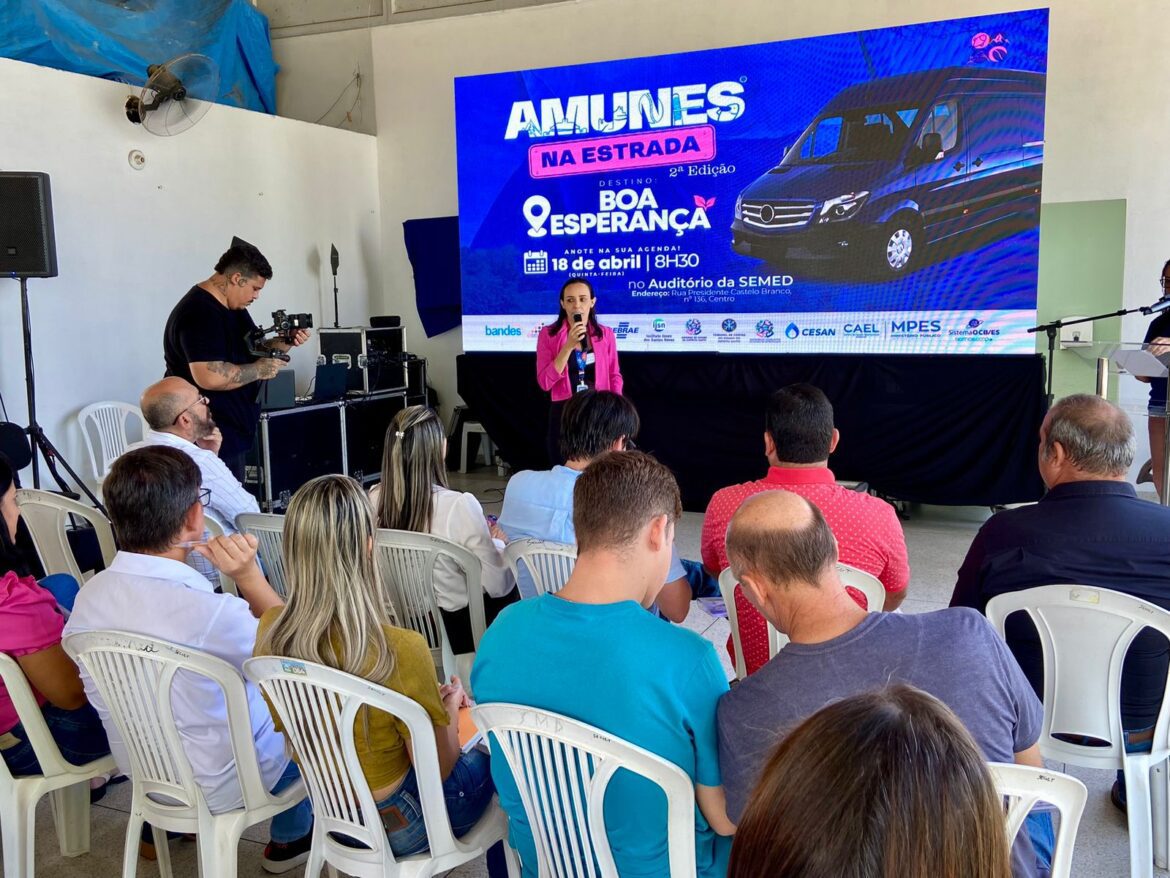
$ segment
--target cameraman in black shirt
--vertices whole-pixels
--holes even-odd
[[[248,337],[257,327],[246,309],[257,298],[272,273],[271,265],[256,247],[234,238],[230,249],[221,256],[211,277],[191,288],[175,306],[168,319],[164,334],[165,375],[185,378],[206,393],[215,422],[224,436],[218,455],[238,479],[243,483],[246,453],[252,448],[259,415],[258,394],[260,381],[274,377],[285,364],[280,358],[258,358],[249,351]],[[268,350],[284,352],[309,340],[310,332],[298,329],[290,343],[276,338],[263,343]]]

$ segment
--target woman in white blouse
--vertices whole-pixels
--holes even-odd
[[[370,491],[380,527],[426,533],[445,538],[464,546],[481,560],[485,618],[489,625],[501,609],[519,598],[513,577],[503,557],[503,541],[494,539],[479,502],[472,494],[448,489],[445,466],[445,436],[439,416],[426,406],[412,406],[398,412],[387,430],[385,441],[381,483]],[[454,655],[474,651],[465,578],[460,568],[447,558],[438,560],[434,574],[434,590]]]

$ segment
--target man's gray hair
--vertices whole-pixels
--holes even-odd
[[[1130,418],[1119,407],[1099,397],[1088,394],[1076,394],[1063,398],[1054,404],[1048,413],[1048,429],[1042,445],[1045,457],[1051,456],[1053,446],[1058,443],[1062,446],[1071,464],[1086,473],[1115,477],[1125,474],[1132,465],[1136,451],[1136,440]]]

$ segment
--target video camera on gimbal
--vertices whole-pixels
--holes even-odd
[[[250,331],[246,339],[250,355],[260,358],[273,358],[290,361],[288,353],[266,347],[266,337],[270,332],[277,338],[290,344],[299,330],[313,328],[313,316],[307,313],[289,314],[283,310],[272,311],[273,326],[269,327],[258,327]]]

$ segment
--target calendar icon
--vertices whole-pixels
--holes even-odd
[[[523,255],[523,270],[525,275],[531,275],[544,274],[548,273],[549,267],[548,255],[547,251],[526,251]]]

